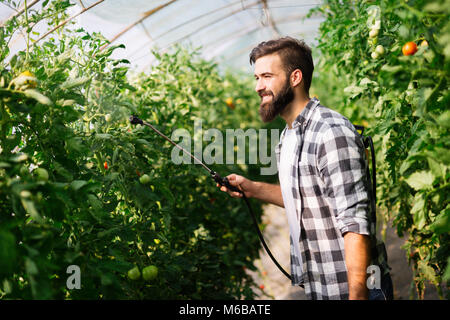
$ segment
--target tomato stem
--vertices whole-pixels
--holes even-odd
[[[103,173],[107,172],[106,171],[101,161],[101,157],[97,151],[94,155],[95,158],[99,167],[102,172]]]
[[[0,123],[1,127],[0,131],[1,135],[0,137],[2,144],[6,146],[4,143],[6,139],[7,133],[7,125],[10,120],[10,117],[8,113],[5,108],[5,104],[2,99],[1,101],[0,108],[1,115],[2,117]],[[6,154],[9,150],[4,150]]]

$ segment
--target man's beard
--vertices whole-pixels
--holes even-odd
[[[267,123],[275,119],[275,117],[281,113],[286,107],[286,106],[292,102],[294,98],[294,94],[293,90],[290,85],[289,81],[287,80],[284,85],[279,94],[278,93],[275,97],[271,91],[265,91],[259,94],[261,95],[266,94],[270,94],[272,97],[272,102],[260,103],[259,113],[263,122]]]

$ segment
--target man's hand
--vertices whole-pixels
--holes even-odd
[[[229,182],[232,186],[236,186],[236,187],[244,192],[247,198],[250,198],[254,196],[253,193],[255,188],[254,183],[254,182],[242,176],[234,174],[231,174],[227,176]],[[240,193],[228,190],[228,188],[224,186],[220,186],[217,182],[216,186],[221,188],[220,189],[221,191],[228,192],[229,195],[236,198],[241,197],[242,197],[242,194]]]
[[[367,280],[367,268],[370,262],[370,240],[368,236],[350,232],[344,233],[345,260],[348,272],[349,300],[368,300],[368,290],[366,282]]]
[[[227,177],[231,185],[237,187],[244,192],[247,198],[255,198],[261,200],[265,202],[271,203],[284,208],[284,203],[282,198],[281,189],[279,185],[269,184],[270,183],[256,182],[248,179],[242,176],[235,174],[231,174],[227,176]],[[220,185],[216,184],[220,189],[222,191],[227,192],[233,197],[238,198],[242,197],[242,193],[234,192],[229,190],[224,186],[220,187]]]

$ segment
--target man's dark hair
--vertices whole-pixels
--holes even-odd
[[[259,43],[250,53],[250,64],[252,65],[258,58],[275,53],[279,54],[285,71],[288,76],[296,69],[300,69],[302,72],[305,92],[309,95],[309,90],[311,83],[314,66],[310,47],[302,40],[298,40],[291,37],[285,37],[274,40]]]

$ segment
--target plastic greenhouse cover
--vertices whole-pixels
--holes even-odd
[[[225,66],[250,70],[248,54],[259,42],[282,36],[290,36],[305,40],[308,45],[315,46],[319,25],[325,19],[320,16],[304,17],[311,9],[320,5],[320,1],[313,0],[152,0],[104,0],[74,19],[77,27],[81,27],[90,32],[100,32],[114,44],[125,43],[126,49],[116,50],[114,57],[128,59],[135,70],[145,70],[155,61],[151,51],[167,52],[177,43],[194,48],[201,47],[200,52],[205,59],[213,59]],[[100,0],[70,0],[74,5],[69,12],[71,16],[94,4]],[[0,7],[0,21],[4,21],[15,12],[1,2]],[[11,43],[11,52],[23,49],[25,45],[24,39],[18,39]],[[33,30],[42,33],[46,31],[47,25]],[[40,10],[40,2],[32,9]]]

